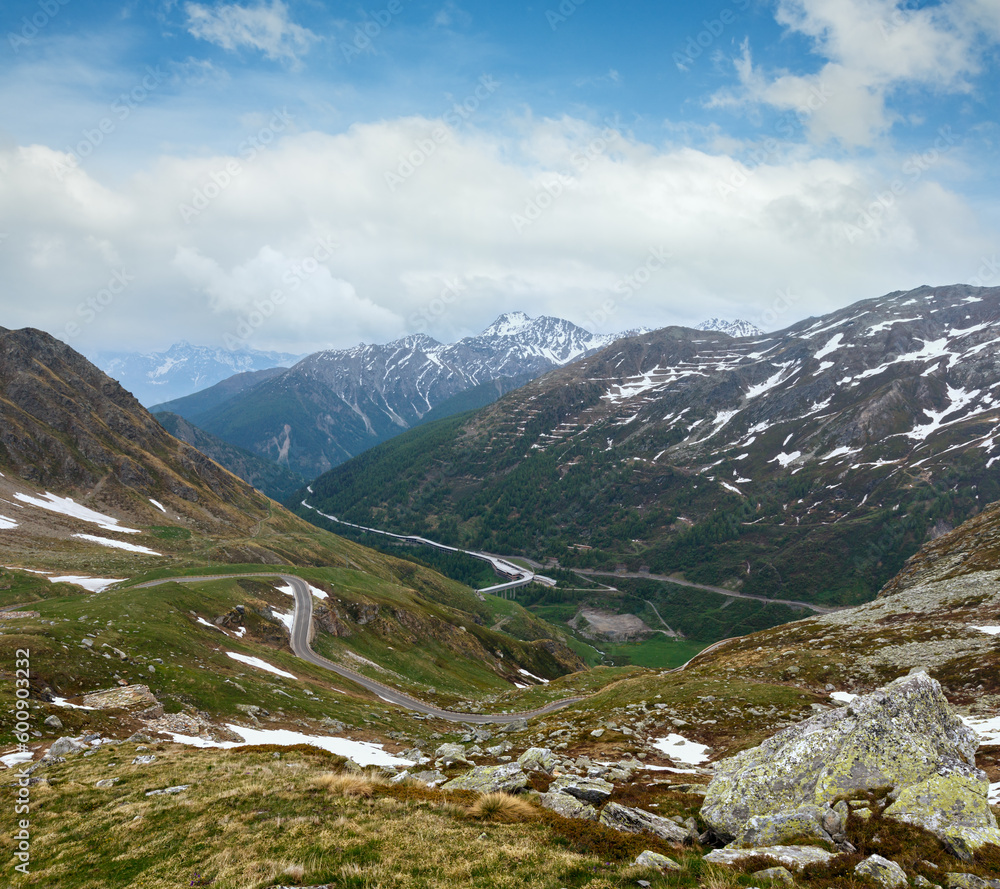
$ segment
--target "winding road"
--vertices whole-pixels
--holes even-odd
[[[265,572],[250,574],[232,574],[166,578],[139,584],[133,588],[148,588],[170,583],[195,583],[240,578],[278,578],[289,584],[293,591],[294,613],[290,635],[290,642],[293,653],[301,660],[332,672],[368,690],[386,701],[435,718],[468,724],[508,724],[553,712],[584,699],[579,697],[563,699],[533,710],[518,713],[478,714],[445,710],[419,700],[403,692],[323,658],[311,649],[313,603],[308,583],[295,575]]]

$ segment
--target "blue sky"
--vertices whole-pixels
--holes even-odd
[[[997,170],[1000,8],[995,1],[743,0],[717,4],[631,2],[492,3],[379,0],[366,4],[268,0],[257,3],[13,1],[1,9],[0,269],[5,277],[2,326],[38,325],[86,350],[126,345],[153,349],[178,339],[300,351],[391,338],[420,328],[446,341],[484,327],[502,310],[555,314],[599,330],[696,322],[710,315],[741,316],[773,329],[862,298],[926,283],[1000,283],[993,258],[1000,244]],[[651,250],[670,255],[642,289],[623,297],[622,281],[647,261]]]

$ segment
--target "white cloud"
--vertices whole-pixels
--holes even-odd
[[[741,87],[716,93],[709,105],[716,107],[752,107],[763,105],[799,115],[816,142],[834,138],[849,146],[870,145],[887,132],[898,117],[891,104],[897,91],[915,87],[946,93],[965,93],[971,89],[970,78],[980,70],[981,26],[998,17],[988,0],[955,0],[917,9],[896,0],[779,0],[776,18],[789,32],[807,37],[824,63],[815,73],[802,74],[786,71],[766,72],[754,66],[748,45],[744,44],[742,56],[734,61]]]
[[[263,52],[267,58],[296,64],[319,37],[311,31],[292,22],[289,18],[287,6],[280,0],[272,0],[269,6],[262,2],[252,7],[226,3],[212,8],[199,3],[187,3],[185,7],[188,31],[195,37],[215,44],[231,52],[244,47]]]
[[[571,118],[522,122],[499,137],[471,129],[432,138],[441,122],[418,117],[352,126],[347,132],[285,134],[254,157],[162,157],[142,173],[112,185],[98,183],[85,168],[54,176],[54,162],[64,156],[45,147],[0,148],[0,216],[10,237],[0,245],[0,274],[5,283],[3,326],[38,325],[64,338],[67,323],[80,326],[74,347],[161,346],[184,337],[218,345],[279,290],[284,297],[251,329],[247,346],[295,351],[387,340],[419,328],[447,341],[480,330],[501,312],[516,309],[561,316],[598,330],[697,322],[712,315],[746,317],[776,328],[864,297],[923,284],[969,280],[997,242],[962,199],[933,180],[933,170],[913,181],[852,238],[846,234],[900,168],[901,157],[878,169],[861,160],[824,160],[774,154],[748,172],[725,152],[682,147],[659,149]],[[672,258],[645,286],[628,294],[626,277],[646,262],[652,248],[669,250]],[[106,288],[118,268],[134,280],[87,321],[87,301]],[[180,209],[197,191],[212,198],[186,223]],[[772,317],[769,313],[788,289],[798,301]],[[225,187],[208,187],[231,163],[237,166]],[[386,183],[386,172],[403,173],[414,168],[393,191]],[[322,256],[318,245],[332,241],[339,245]]]

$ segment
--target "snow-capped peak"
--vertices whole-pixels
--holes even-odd
[[[502,314],[481,334],[482,337],[495,336],[513,336],[531,324],[532,320],[525,312],[516,311]]]
[[[731,321],[718,318],[712,318],[697,325],[696,329],[706,331],[715,331],[722,332],[734,338],[763,335],[763,331],[753,324],[743,319],[738,319]]]

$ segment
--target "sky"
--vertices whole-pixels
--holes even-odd
[[[771,331],[866,298],[927,284],[1000,285],[1000,2],[996,0],[726,0],[719,2],[544,0],[535,3],[438,0],[187,2],[180,0],[7,0],[0,13],[0,327],[40,327],[81,350],[160,350],[179,340],[223,348],[273,349],[299,354],[423,332],[446,343],[480,331],[506,310],[563,317],[597,333],[741,317]]]

